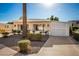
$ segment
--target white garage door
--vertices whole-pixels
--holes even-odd
[[[50,25],[50,29],[49,34],[53,36],[69,36],[69,27],[68,23],[62,22],[51,22]]]

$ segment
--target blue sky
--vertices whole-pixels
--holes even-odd
[[[5,3],[1,4],[0,2],[0,22],[6,22],[15,20],[20,19],[18,18],[22,16],[22,4],[17,4],[9,3]]]
[[[64,21],[75,20],[79,20],[79,4],[76,3],[72,4],[74,3],[66,4],[68,3],[62,4],[53,4],[52,6],[48,7],[42,4],[37,3],[39,4],[34,3],[30,3],[28,4],[27,5],[27,17],[30,18],[35,18],[33,19],[37,18],[36,19],[40,18],[41,19],[45,19],[51,16],[52,15],[59,17],[60,21]],[[0,2],[0,22],[6,22],[15,20],[19,19],[22,15],[22,4],[19,4],[17,3],[18,4],[14,3],[15,4],[11,3],[7,4],[8,3],[4,4],[6,3],[2,4]]]

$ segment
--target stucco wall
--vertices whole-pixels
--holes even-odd
[[[69,24],[65,22],[51,22],[50,25],[49,35],[56,36],[69,36]]]
[[[28,20],[27,23],[29,26],[28,25],[28,30],[33,30],[34,29],[33,25],[36,24],[41,26],[38,27],[41,31],[43,27],[43,23],[45,25],[44,28],[45,31],[49,30],[49,26],[48,26],[50,22],[51,21],[43,20]],[[14,27],[13,28],[14,30],[18,30],[19,29],[20,30],[22,28],[18,27],[18,25],[21,26],[22,24],[22,20],[17,20],[19,21],[15,21],[13,25]]]

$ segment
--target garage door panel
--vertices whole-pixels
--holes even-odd
[[[69,36],[69,25],[67,23],[57,22],[56,23],[52,22],[50,25],[50,30],[49,34],[55,36]]]
[[[54,36],[66,36],[67,35],[65,30],[63,29],[53,29],[55,30],[51,30],[53,31],[52,34]]]

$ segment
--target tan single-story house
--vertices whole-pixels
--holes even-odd
[[[31,31],[33,30],[38,31],[48,31],[49,29],[50,20],[40,19],[29,19],[31,20],[27,20],[27,26],[28,30],[32,30]],[[16,30],[22,30],[22,19],[20,19],[14,22],[13,23],[13,29]]]
[[[46,31],[50,34],[48,35],[57,36],[69,36],[69,28],[70,24],[67,22],[51,21],[46,19],[28,19],[27,22],[26,26],[27,24],[27,29],[30,31],[35,31],[46,32]],[[18,30],[22,31],[23,27],[22,24],[23,26],[22,22],[22,18],[18,19],[20,20],[16,20],[12,22],[14,23],[10,24],[6,24],[0,25],[0,30],[1,28],[4,29],[8,32],[12,32],[12,30]]]

